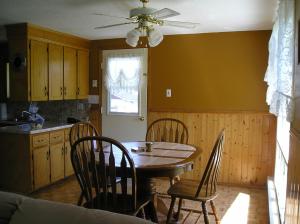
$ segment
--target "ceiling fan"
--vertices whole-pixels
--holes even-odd
[[[113,27],[125,25],[130,24],[135,24],[138,26],[127,33],[126,43],[132,47],[136,47],[138,43],[139,37],[145,35],[148,37],[148,43],[150,47],[154,47],[158,45],[163,39],[163,35],[160,30],[155,28],[154,25],[165,26],[171,26],[184,28],[188,28],[193,29],[200,24],[196,23],[175,21],[164,20],[167,18],[175,16],[180,15],[180,13],[168,8],[160,9],[162,10],[157,10],[153,8],[147,7],[148,0],[140,0],[143,5],[142,7],[134,8],[130,10],[128,18],[124,17],[108,15],[100,13],[95,13],[95,15],[99,15],[120,18],[128,20],[128,22],[97,27],[94,29],[100,29]]]

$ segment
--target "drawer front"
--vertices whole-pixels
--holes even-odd
[[[67,130],[66,128],[64,132],[65,136],[65,142],[69,141],[69,134],[71,129],[69,128],[67,128]]]
[[[64,130],[58,130],[60,131],[56,131],[50,132],[50,144],[52,144],[63,143],[64,141]]]
[[[49,145],[49,133],[46,133],[44,134],[33,135],[32,138],[32,144],[33,148],[40,147],[44,146]]]

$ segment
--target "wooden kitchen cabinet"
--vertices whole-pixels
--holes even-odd
[[[70,129],[65,129],[65,159],[65,177],[69,176],[74,174],[74,172],[71,161],[71,148],[69,140],[69,137]]]
[[[89,90],[89,51],[83,50],[78,50],[77,53],[77,62],[78,66],[77,79],[77,83],[78,87],[77,92],[77,98],[80,99],[84,99],[88,98]]]
[[[67,177],[73,174],[74,174],[74,173],[71,161],[71,149],[70,144],[71,143],[67,142],[65,144],[65,176]]]
[[[29,193],[74,174],[71,162],[70,151],[69,134],[70,128],[61,128],[61,129],[34,134],[8,133],[0,133],[1,150],[0,151],[0,189],[17,192]]]
[[[64,47],[64,99],[76,99],[77,95],[77,53],[76,49],[67,47]]]
[[[24,23],[22,24],[15,24],[6,26],[9,50],[9,59],[12,63],[10,65],[10,89],[11,95],[10,100],[15,101],[35,101],[84,99],[88,97],[89,85],[89,55],[90,41],[84,39],[38,27]],[[21,66],[16,67],[15,58],[21,59]]]
[[[63,79],[64,73],[63,75],[64,70],[63,53],[63,46],[52,44],[50,43],[48,47],[48,51],[49,61],[48,60],[49,66],[49,100],[62,100],[63,98]]]
[[[48,99],[48,47],[47,43],[39,41],[34,40],[30,40],[30,71],[31,75],[30,80],[31,88],[31,100],[34,101],[47,101]]]
[[[31,150],[32,154],[33,174],[33,189],[37,189],[47,185],[50,183],[50,161],[49,140],[49,133],[44,133],[40,134],[32,135],[31,140]]]
[[[38,189],[47,185],[50,184],[50,169],[49,162],[50,164],[49,157],[49,146],[43,146],[45,147],[37,148],[33,149],[33,180],[34,190]]]
[[[64,150],[64,130],[58,130],[60,131],[56,131],[50,132],[50,158],[51,178],[51,183],[52,183],[64,178],[64,165],[65,161]]]

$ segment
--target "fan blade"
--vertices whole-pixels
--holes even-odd
[[[110,17],[123,19],[132,20],[131,18],[124,17],[111,15],[99,13],[93,13],[93,15],[97,15]]]
[[[98,27],[93,28],[95,29],[110,28],[111,27],[120,26],[130,24],[134,24],[137,22],[126,22],[128,23],[124,23],[109,25]]]
[[[152,13],[150,14],[154,17],[158,19],[162,19],[171,17],[175,16],[180,15],[180,13],[175,11],[168,8],[164,8],[164,9],[159,10]]]
[[[176,21],[162,20],[163,24],[161,25],[172,26],[184,28],[188,28],[192,29],[197,27],[197,26],[201,24],[197,23],[185,22]]]

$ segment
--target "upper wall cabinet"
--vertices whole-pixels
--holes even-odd
[[[48,47],[47,43],[31,40],[30,43],[30,64],[31,62],[30,70],[31,96],[31,100],[34,101],[44,101],[48,100]]]
[[[67,47],[64,47],[64,99],[76,99],[77,95],[77,53],[76,49],[71,48]]]
[[[9,57],[11,70],[10,75],[10,89],[11,95],[10,100],[21,101],[40,101],[70,99],[83,99],[87,98],[89,90],[89,54],[90,42],[84,39],[50,30],[41,28],[27,24],[6,25],[9,48]]]
[[[63,98],[63,79],[64,71],[63,50],[63,46],[53,44],[49,44],[48,48],[49,66],[49,100],[62,100]]]
[[[84,50],[78,50],[77,55],[78,64],[77,83],[78,83],[77,96],[78,99],[84,99],[88,97],[89,89],[89,52]]]

